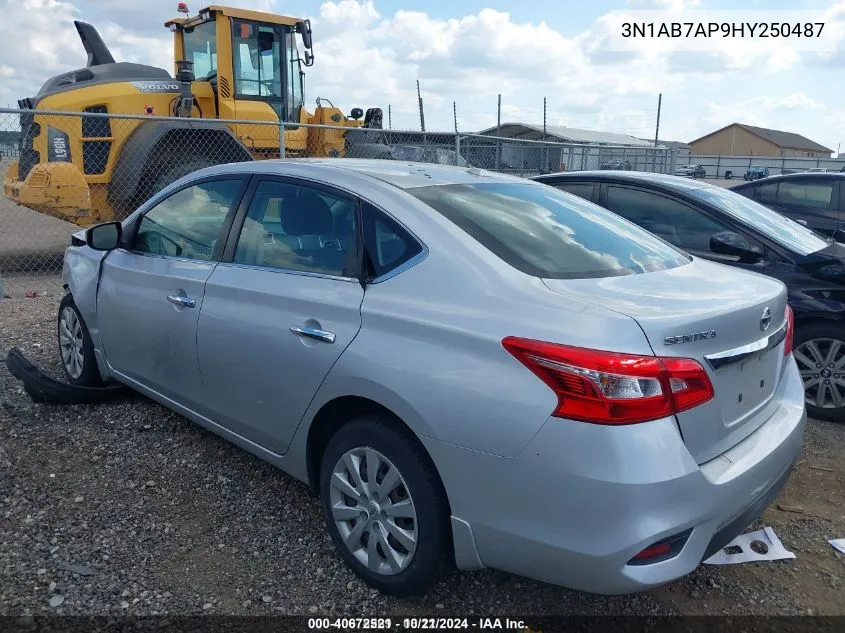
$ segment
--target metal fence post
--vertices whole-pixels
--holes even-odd
[[[285,122],[281,120],[279,125],[280,129],[280,138],[279,142],[280,158],[284,159],[286,154],[285,139],[284,135],[285,131]]]
[[[455,134],[455,150],[456,156],[455,161],[455,165],[459,167],[460,163],[461,151],[460,136],[459,134]]]

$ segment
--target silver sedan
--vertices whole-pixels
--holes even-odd
[[[685,575],[754,521],[782,488],[801,447],[805,416],[802,383],[791,352],[792,322],[784,286],[776,280],[693,258],[610,212],[546,185],[472,169],[412,163],[334,159],[247,163],[214,167],[187,176],[163,190],[122,223],[105,223],[76,234],[63,263],[66,294],[59,308],[58,333],[65,370],[72,383],[91,386],[114,380],[133,388],[304,481],[319,492],[329,532],[351,569],[379,590],[401,596],[425,590],[446,569],[494,568],[591,592],[610,594],[643,590]]]

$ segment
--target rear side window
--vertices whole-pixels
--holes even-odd
[[[606,207],[676,246],[691,251],[710,252],[710,237],[716,233],[732,230],[728,227],[703,214],[696,209],[670,198],[651,192],[622,187],[608,186],[607,191]]]
[[[594,192],[594,185],[586,183],[555,183],[553,187],[587,200],[591,200]]]
[[[780,183],[777,193],[777,202],[788,204],[795,204],[799,205],[826,209],[830,207],[830,203],[833,196],[833,183],[813,182],[798,182],[784,181]]]
[[[363,203],[363,214],[364,240],[367,258],[368,278],[373,279],[383,276],[402,265],[423,251],[418,241],[413,237],[395,221],[368,203]]]
[[[778,193],[778,182],[758,186],[754,191],[756,191],[755,199],[761,202],[776,202]]]
[[[483,183],[485,184],[428,186],[409,189],[409,193],[439,212],[508,264],[532,276],[558,279],[620,276],[679,267],[690,260],[685,255],[638,227],[591,203],[565,194],[551,187],[530,183]]]

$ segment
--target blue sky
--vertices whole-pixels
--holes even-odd
[[[548,98],[548,123],[653,137],[658,92],[663,94],[661,139],[688,141],[735,121],[801,133],[835,150],[845,139],[845,0],[597,0],[589,2],[566,0],[430,0],[426,2],[390,0],[220,0],[224,3],[312,18],[317,60],[306,76],[306,98],[311,107],[317,97],[327,97],[347,111],[354,106],[391,108],[394,129],[419,127],[414,80],[421,79],[428,129],[453,129],[452,101],[457,103],[459,129],[475,130],[495,124],[497,93],[503,94],[503,120],[542,123],[543,96]],[[85,65],[84,55],[71,21],[79,18],[96,25],[119,59],[171,68],[172,44],[162,22],[175,14],[176,0],[0,0],[0,104],[14,104],[18,98],[33,94],[48,76]],[[656,8],[687,10],[749,9],[762,10],[814,9],[830,11],[829,31],[837,36],[837,51],[826,54],[796,52],[786,42],[776,50],[760,48],[741,55],[728,50],[710,54],[651,50],[633,54],[608,51],[611,12]],[[205,5],[190,1],[193,12]]]

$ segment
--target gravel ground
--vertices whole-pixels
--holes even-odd
[[[475,615],[506,614],[845,614],[842,592],[845,561],[825,540],[845,536],[845,427],[813,421],[809,424],[804,459],[777,503],[801,506],[801,514],[770,509],[764,517],[797,560],[721,567],[702,567],[688,577],[652,592],[622,597],[593,596],[490,571],[454,574],[425,597],[399,600],[374,593],[345,568],[325,529],[317,500],[304,485],[141,396],[99,406],[57,406],[34,404],[2,365],[0,379],[0,615],[54,613],[80,615],[204,614]],[[59,278],[16,279],[16,287],[44,294],[28,299],[22,291],[0,302],[0,356],[15,346],[52,375],[60,376],[54,319],[60,295]]]

